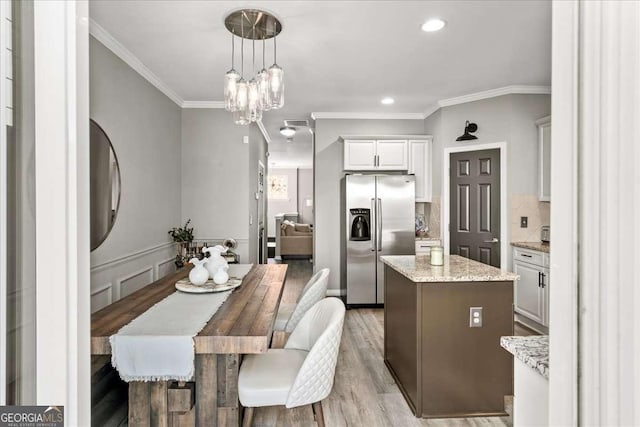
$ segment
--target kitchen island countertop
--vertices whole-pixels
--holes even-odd
[[[384,263],[415,283],[424,282],[476,282],[499,281],[512,281],[517,280],[519,276],[516,274],[466,258],[456,255],[445,255],[443,266],[432,266],[428,255],[406,255],[401,256],[381,256],[381,259]]]
[[[536,371],[545,378],[548,379],[549,371],[549,352],[548,335],[541,336],[505,336],[501,337],[500,343],[502,347],[523,363]]]

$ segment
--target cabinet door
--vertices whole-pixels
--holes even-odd
[[[551,185],[550,181],[551,177],[551,121],[545,122],[547,121],[538,124],[539,154],[539,162],[538,175],[539,173],[538,195],[540,201],[550,201],[551,196],[550,191]]]
[[[376,141],[374,140],[345,140],[344,145],[344,170],[371,170],[375,169]]]
[[[432,140],[409,140],[409,164],[408,173],[415,174],[416,202],[432,202],[432,196],[431,176],[432,172],[431,163],[431,145]]]
[[[377,163],[376,170],[408,170],[408,142],[405,140],[378,140],[376,145]]]
[[[542,269],[538,267],[517,261],[514,261],[514,272],[521,277],[516,282],[514,298],[515,308],[516,312],[529,318],[541,324],[545,323],[544,314],[544,288],[539,286]]]

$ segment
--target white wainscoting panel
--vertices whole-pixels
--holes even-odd
[[[91,311],[94,312],[175,271],[175,246],[171,241],[148,248],[145,248],[93,266],[91,270]]]
[[[153,266],[149,266],[117,281],[119,292],[119,297],[122,298],[142,288],[150,283],[154,281],[154,271]]]
[[[159,279],[176,271],[175,260],[175,255],[166,259],[160,261],[156,263],[155,268],[155,277]]]
[[[91,295],[91,313],[97,311],[113,302],[113,287],[111,283],[108,284],[97,290],[92,290]]]

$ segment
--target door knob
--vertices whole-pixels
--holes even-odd
[[[495,243],[499,242],[499,239],[497,238],[493,238],[490,240],[485,240],[484,243]]]

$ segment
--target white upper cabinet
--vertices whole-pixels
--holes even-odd
[[[408,173],[416,175],[415,176],[416,202],[432,202],[432,138],[428,138],[419,140],[409,140],[409,164]]]
[[[408,141],[397,139],[344,139],[344,170],[361,171],[372,171],[383,170],[387,171],[404,170],[408,170]]]
[[[549,116],[538,120],[536,124],[538,128],[538,146],[539,150],[538,161],[538,197],[540,201],[551,201],[551,185],[550,181],[551,177],[551,117]]]
[[[377,162],[376,170],[408,170],[408,155],[407,140],[378,140],[376,148]]]
[[[376,163],[376,140],[345,140],[344,147],[344,170],[371,170],[375,169]]]

